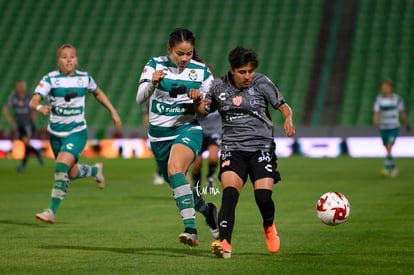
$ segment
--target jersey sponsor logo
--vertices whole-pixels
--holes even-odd
[[[187,89],[185,85],[183,84],[182,83],[179,87],[177,83],[172,83],[172,87],[170,92],[170,96],[173,98],[177,98],[177,96],[181,94],[185,94],[187,93]]]
[[[197,70],[191,69],[188,75],[188,78],[193,81],[197,80],[198,77],[196,71]]]
[[[42,88],[43,86],[43,85],[40,81],[38,84],[38,87]]]
[[[177,106],[175,107],[169,107],[161,103],[157,103],[156,106],[156,110],[157,108],[158,113],[166,113],[170,114],[179,113],[184,113],[186,112],[186,108]]]
[[[53,111],[56,115],[63,116],[71,116],[78,115],[82,114],[82,107],[76,108],[67,108],[55,107]]]
[[[233,98],[232,101],[235,106],[240,106],[242,102],[242,96],[237,96]]]
[[[254,98],[249,101],[251,102],[249,102],[251,107],[256,108],[259,104],[259,100],[255,98]]]
[[[53,80],[54,86],[60,86],[60,80],[57,78],[56,78]]]
[[[223,168],[227,166],[230,166],[231,162],[230,160],[226,160],[222,162],[221,167]]]
[[[240,113],[241,114],[227,115],[225,118],[226,121],[230,122],[238,119],[247,118],[251,115],[248,114],[244,114]]]
[[[265,162],[263,161],[270,162],[272,158],[272,157],[269,152],[262,152],[262,154],[258,159],[258,163]]]

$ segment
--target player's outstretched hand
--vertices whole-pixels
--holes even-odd
[[[292,120],[288,119],[287,119],[284,121],[284,125],[283,125],[286,136],[290,137],[294,136],[295,133],[295,129],[293,125]]]
[[[203,99],[203,94],[199,91],[201,90],[195,89],[190,89],[190,91],[188,93],[188,97],[194,101],[197,102],[201,102]]]
[[[116,129],[119,129],[117,130],[121,129],[122,125],[122,122],[117,112],[113,112],[112,115],[112,119]]]

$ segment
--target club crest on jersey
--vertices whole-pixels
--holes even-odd
[[[79,87],[82,87],[84,84],[82,77],[80,77],[77,79],[77,83]]]
[[[242,96],[237,96],[233,98],[232,101],[234,105],[239,106],[241,105],[242,101]]]
[[[189,79],[193,81],[197,80],[197,75],[196,70],[192,69],[191,69],[188,75]]]

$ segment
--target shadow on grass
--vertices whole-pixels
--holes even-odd
[[[5,220],[0,220],[0,224],[13,225],[23,226],[32,227],[40,227],[44,225],[41,223],[36,222],[35,220],[32,222],[23,222],[19,221]]]
[[[170,196],[146,196],[134,195],[130,195],[132,196],[128,196],[128,198],[138,201],[173,201],[174,199],[172,195]]]
[[[86,246],[68,245],[45,245],[39,247],[42,249],[48,249],[52,250],[57,249],[76,250],[83,251],[104,251],[116,253],[135,254],[150,256],[156,256],[179,257],[194,256],[201,257],[211,257],[212,254],[197,248],[188,248],[190,247],[179,248],[153,247],[151,248],[147,247],[127,248],[105,247]]]

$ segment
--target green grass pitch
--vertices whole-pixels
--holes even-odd
[[[152,184],[153,160],[104,159],[107,188],[99,191],[92,178],[72,182],[69,192],[58,212],[56,224],[52,225],[41,223],[34,218],[34,214],[47,207],[53,176],[53,160],[48,160],[42,168],[31,158],[25,174],[15,173],[18,164],[17,160],[0,160],[0,274],[246,274],[390,274],[414,274],[414,186],[413,159],[396,159],[401,173],[397,179],[380,178],[379,173],[383,159],[352,159],[346,156],[335,159],[312,159],[296,156],[278,160],[283,181],[275,186],[273,197],[276,203],[276,221],[281,241],[280,252],[271,256],[266,250],[259,212],[255,204],[251,184],[245,184],[236,212],[236,223],[233,238],[233,254],[230,260],[217,259],[209,250],[212,239],[201,215],[197,214],[200,247],[191,249],[178,243],[177,237],[182,229],[182,224],[169,187],[165,185],[157,186]],[[335,227],[323,225],[316,217],[315,204],[320,195],[328,191],[339,191],[346,195],[352,205],[349,221]],[[206,200],[220,204],[221,195],[206,195]],[[82,162],[91,164],[99,160],[82,158]]]

